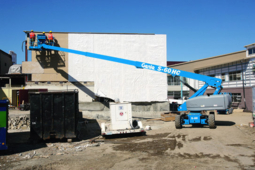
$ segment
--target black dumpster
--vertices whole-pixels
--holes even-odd
[[[61,139],[65,138],[69,139],[76,138],[77,133],[78,115],[79,112],[78,107],[78,92],[76,89],[75,91],[53,92],[39,92],[29,93],[30,97],[30,125],[31,129],[30,134],[31,139],[43,139],[43,140],[52,138]]]

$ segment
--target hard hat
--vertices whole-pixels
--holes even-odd
[[[33,32],[33,30],[30,31]]]
[[[45,34],[45,32],[42,33]]]
[[[52,33],[52,31],[49,32]]]

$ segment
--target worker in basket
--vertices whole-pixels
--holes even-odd
[[[29,35],[30,39],[30,46],[34,46],[35,38],[35,34],[32,29]]]
[[[54,38],[51,30],[48,35],[48,43],[49,45],[53,45],[53,40]]]
[[[45,32],[42,32],[42,34],[45,38],[43,42],[40,43],[46,43],[47,41],[48,40],[46,34],[45,36]]]

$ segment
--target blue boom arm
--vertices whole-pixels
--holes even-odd
[[[38,51],[45,50],[51,50],[60,51],[77,54],[82,55],[89,57],[94,58],[125,64],[133,66],[140,69],[146,69],[150,70],[164,73],[169,74],[173,76],[179,76],[193,79],[205,82],[204,86],[191,96],[190,99],[204,94],[208,86],[214,87],[216,91],[212,94],[219,94],[222,88],[221,84],[223,80],[216,78],[198,74],[185,71],[167,67],[152,64],[138,61],[134,61],[115,57],[87,52],[83,52],[81,51],[64,48],[53,46],[47,45],[44,43],[40,43],[38,40],[38,45],[36,46],[30,46],[29,49],[32,50],[40,50]],[[178,109],[180,111],[185,111],[187,110],[186,103],[185,101]]]

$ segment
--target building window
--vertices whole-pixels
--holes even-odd
[[[181,99],[181,92],[179,91],[174,91],[174,99]]]
[[[225,82],[225,73],[221,74],[221,76],[222,82]]]
[[[183,91],[183,96],[185,97],[189,97],[189,91]]]
[[[214,73],[213,75],[207,75],[211,77],[215,77]]]
[[[255,64],[253,64],[252,69],[253,72],[255,72]]]
[[[229,72],[229,81],[234,81],[241,80],[241,71],[238,71],[234,72]]]
[[[172,91],[168,91],[168,96],[174,96],[174,92]]]
[[[241,94],[242,93],[232,93],[232,102],[241,102],[242,97]]]
[[[173,96],[174,99],[181,99],[181,91],[168,91],[168,96]],[[183,92],[183,97],[189,97],[189,91],[183,91],[182,94]]]
[[[252,49],[248,49],[248,54],[250,55],[255,53],[255,48],[250,48]]]
[[[167,76],[168,80],[168,85],[173,86],[180,85],[180,77],[178,76],[172,77],[174,76],[169,75],[171,76]]]

